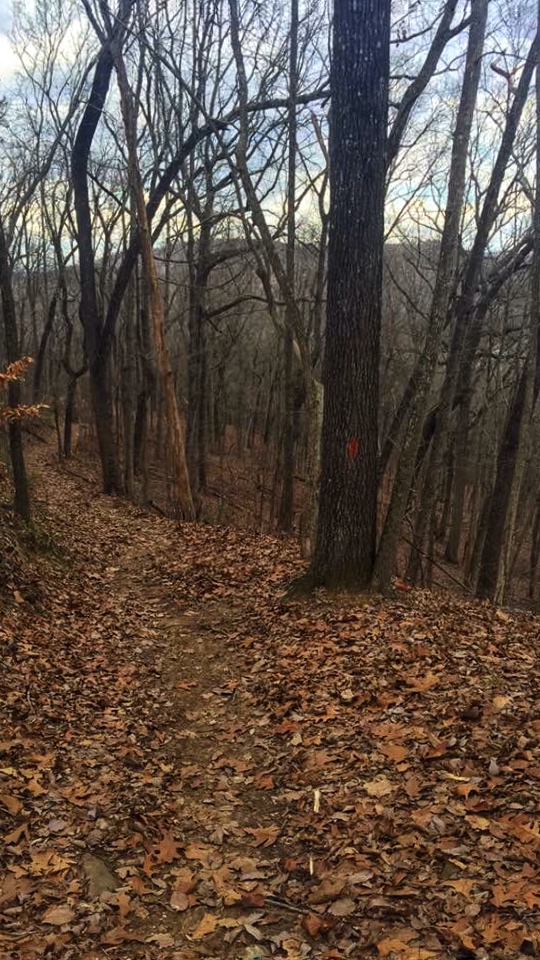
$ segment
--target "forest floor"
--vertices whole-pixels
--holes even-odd
[[[391,602],[372,597],[330,597],[322,592],[309,600],[283,603],[284,589],[300,567],[293,544],[229,529],[176,524],[102,494],[86,463],[61,467],[46,448],[34,451],[33,484],[39,516],[37,546],[2,596],[1,643],[0,815],[3,844],[0,884],[0,957],[27,960],[40,958],[222,960],[376,957],[403,960],[540,955],[540,781],[539,618],[523,612],[497,611],[440,593],[413,591]]]

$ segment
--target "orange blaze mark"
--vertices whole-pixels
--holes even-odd
[[[356,438],[351,438],[347,446],[347,456],[350,461],[354,460],[358,457],[359,449],[359,440]]]

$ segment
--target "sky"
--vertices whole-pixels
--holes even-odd
[[[9,39],[7,35],[11,27],[11,23],[12,17],[11,12],[12,0],[0,0],[0,83],[11,76],[15,69],[15,57]]]
[[[10,29],[11,21],[11,0],[0,0],[0,34],[4,34]]]

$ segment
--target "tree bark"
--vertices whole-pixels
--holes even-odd
[[[324,404],[321,443],[321,475],[317,540],[309,577],[312,583],[334,588],[362,589],[371,583],[376,546],[379,367],[382,288],[390,33],[390,0],[337,0],[334,10],[331,70],[330,153],[330,210],[326,344],[323,378]]]
[[[420,363],[418,387],[409,416],[406,432],[403,452],[400,458],[377,555],[374,577],[375,585],[385,593],[389,591],[394,572],[401,526],[410,491],[431,386],[436,366],[443,331],[447,321],[449,306],[458,263],[461,217],[465,194],[468,149],[479,83],[489,0],[474,0],[462,89],[453,140],[446,209],[435,284],[431,306],[427,339]]]
[[[121,50],[121,42],[114,38],[113,55],[119,89],[127,146],[131,187],[136,208],[144,276],[148,293],[149,310],[153,334],[158,379],[164,403],[167,435],[167,455],[170,465],[170,476],[173,513],[178,519],[195,520],[195,512],[190,485],[185,452],[184,431],[179,411],[172,368],[165,340],[163,303],[159,287],[159,282],[152,247],[152,240],[137,152],[136,112]]]
[[[489,506],[487,530],[482,552],[476,591],[476,596],[502,603],[507,588],[510,570],[509,559],[515,527],[516,513],[526,454],[526,429],[540,384],[538,342],[540,334],[540,65],[536,64],[536,182],[533,213],[533,260],[530,272],[530,302],[529,335],[527,356],[506,422],[498,458],[495,482]],[[537,15],[537,22],[540,27],[540,0]],[[538,35],[535,44],[538,48]]]
[[[294,512],[294,489],[295,457],[297,434],[295,427],[295,382],[296,376],[294,351],[295,313],[292,302],[287,301],[285,310],[284,359],[285,414],[284,421],[282,487],[278,518],[279,529],[286,533],[292,533]],[[291,18],[289,36],[289,98],[288,121],[287,226],[286,267],[288,285],[293,295],[295,291],[296,204],[297,119],[296,114],[296,100],[298,85],[298,0],[291,0]]]
[[[102,471],[104,492],[110,494],[121,493],[123,489],[114,433],[113,412],[108,373],[108,351],[102,342],[103,322],[98,303],[95,261],[88,183],[88,165],[93,139],[102,114],[110,83],[113,67],[113,61],[110,45],[103,45],[97,60],[91,91],[74,141],[71,158],[71,171],[74,193],[74,203],[76,218],[81,292],[80,299],[80,319],[85,333],[85,346],[89,363],[90,393],[98,441]],[[128,19],[135,0],[122,0],[114,31],[116,39],[123,37]]]
[[[3,220],[0,214],[0,294],[2,307],[6,352],[8,364],[15,363],[19,358],[19,341],[9,253]],[[22,436],[22,424],[20,418],[13,418],[8,421],[8,435],[14,487],[14,510],[26,522],[31,522],[31,504],[29,487],[25,463]],[[20,405],[21,395],[20,383],[16,380],[8,381],[8,403],[10,408],[15,409]]]

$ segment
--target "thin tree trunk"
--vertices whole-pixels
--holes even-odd
[[[531,546],[530,558],[529,581],[529,586],[528,591],[530,600],[535,601],[537,597],[537,587],[538,571],[540,560],[540,500],[537,500],[534,519]]]
[[[36,359],[34,374],[32,391],[33,403],[37,403],[40,399],[41,385],[42,378],[47,347],[53,328],[55,319],[58,295],[55,293],[50,302],[47,314],[47,318],[40,341]]]
[[[459,564],[467,476],[468,472],[468,459],[470,451],[469,438],[470,396],[460,405],[456,430],[454,465],[454,480],[449,533],[445,551],[445,559],[454,564]]]
[[[20,359],[16,313],[12,282],[12,273],[9,258],[9,253],[2,216],[0,214],[0,295],[2,304],[3,322],[8,365]],[[31,519],[31,500],[24,456],[22,436],[22,421],[16,417],[8,421],[9,450],[12,468],[14,488],[14,508],[19,517],[28,523]],[[11,379],[8,383],[8,405],[14,410],[20,405],[21,397],[20,382]]]
[[[103,46],[97,59],[92,86],[74,142],[71,158],[71,168],[77,229],[81,293],[80,298],[80,318],[85,334],[85,345],[88,359],[90,380],[90,392],[101,462],[104,493],[122,493],[123,487],[120,472],[114,431],[113,412],[108,373],[109,348],[103,342],[103,323],[98,304],[95,259],[92,236],[92,221],[90,207],[88,181],[88,162],[95,133],[102,114],[110,83],[114,62],[109,44]],[[121,7],[115,22],[114,34],[116,39],[122,39],[135,0],[121,0]],[[89,19],[93,21],[91,9],[84,0]]]
[[[136,398],[136,373],[135,366],[136,360],[135,337],[135,326],[136,320],[134,291],[132,282],[129,287],[126,302],[126,309],[123,366],[122,371],[122,411],[124,443],[124,482],[127,495],[133,500],[134,494],[134,433]]]
[[[446,210],[426,343],[420,362],[419,383],[408,420],[403,451],[400,458],[377,555],[374,577],[375,585],[385,593],[389,591],[392,577],[394,573],[401,526],[410,492],[426,409],[437,361],[443,331],[445,327],[458,263],[461,218],[465,194],[468,147],[470,139],[479,84],[487,16],[488,0],[475,0],[472,9],[472,17],[461,94],[453,140]]]
[[[507,571],[505,545],[509,544],[513,534],[515,515],[514,508],[522,473],[518,469],[518,462],[523,451],[524,428],[531,401],[531,388],[529,362],[522,373],[510,407],[498,457],[494,488],[490,498],[487,516],[486,535],[481,556],[475,596],[501,603],[506,587]]]
[[[281,499],[279,509],[278,524],[281,531],[291,534],[293,529],[295,456],[297,436],[295,428],[295,360],[294,353],[295,311],[292,301],[287,300],[285,311],[284,354],[284,374],[285,408],[283,447],[283,469]],[[298,0],[291,0],[291,18],[289,34],[289,82],[287,220],[286,270],[289,289],[294,295],[295,287],[296,204],[297,119],[296,114],[296,100],[298,84]]]
[[[163,305],[153,253],[151,235],[146,207],[144,190],[137,153],[136,115],[132,92],[129,83],[121,50],[121,44],[117,42],[114,49],[114,59],[118,81],[128,154],[131,186],[136,207],[144,275],[148,293],[150,316],[152,326],[158,377],[164,403],[167,434],[167,454],[171,468],[170,477],[173,512],[180,519],[195,520],[195,512],[189,480],[185,451],[183,427],[178,407],[173,374],[165,341]]]
[[[540,65],[536,64],[536,188],[533,215],[533,260],[530,272],[530,299],[529,338],[526,362],[518,383],[507,419],[499,453],[494,487],[490,503],[486,537],[482,553],[476,591],[477,596],[501,603],[507,588],[510,569],[510,558],[520,489],[525,465],[527,441],[527,430],[540,379],[538,372],[540,357],[538,353],[538,339],[540,332]],[[537,30],[540,25],[540,0],[537,9]]]

